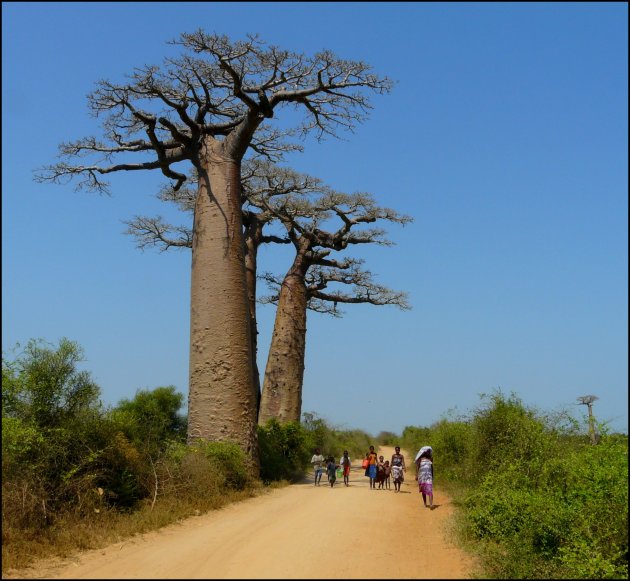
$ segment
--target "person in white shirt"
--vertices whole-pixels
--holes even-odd
[[[314,468],[315,482],[315,486],[319,486],[320,482],[324,469],[324,456],[320,453],[320,449],[316,448],[312,457],[311,462]]]

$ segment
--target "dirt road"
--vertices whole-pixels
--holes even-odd
[[[433,510],[425,509],[414,480],[413,457],[405,453],[408,469],[400,494],[390,490],[372,490],[357,460],[352,468],[349,488],[338,480],[332,489],[323,477],[321,487],[314,486],[312,474],[305,482],[271,492],[142,536],[98,550],[90,551],[51,567],[39,567],[23,573],[26,578],[107,579],[218,579],[241,578],[262,579],[329,578],[341,579],[374,578],[467,578],[472,570],[473,561],[448,541],[448,522],[453,510],[449,499],[436,483]],[[383,447],[378,452],[390,459],[394,449]]]

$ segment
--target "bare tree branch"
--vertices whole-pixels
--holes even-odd
[[[283,198],[282,204],[288,208],[302,196],[306,196],[319,190],[321,181],[287,168],[282,168],[262,159],[250,159],[243,162],[241,175],[243,203],[243,220],[246,227],[255,219],[262,227],[277,219],[275,214],[267,210],[261,202],[262,198],[269,200],[279,197]],[[158,247],[161,251],[181,247],[191,247],[192,235],[192,217],[197,197],[197,189],[188,184],[176,190],[172,185],[164,185],[158,194],[158,199],[175,204],[181,211],[188,215],[190,225],[180,226],[165,223],[160,217],[137,216],[132,220],[123,222],[129,226],[125,233],[135,237],[137,246],[142,249],[149,247]],[[267,232],[260,235],[259,243],[271,243],[286,244],[291,241],[287,236],[272,232]],[[196,183],[198,178],[194,169],[187,177],[187,184]]]
[[[407,292],[394,291],[373,281],[373,276],[371,272],[360,268],[361,260],[347,258],[345,262],[339,262],[329,267],[311,266],[305,276],[306,287],[309,299],[307,308],[313,311],[340,317],[345,313],[337,308],[337,303],[354,304],[366,303],[379,306],[393,305],[403,310],[410,310]],[[261,304],[278,304],[283,277],[279,277],[269,272],[264,272],[258,277],[266,283],[271,293],[258,299]],[[344,285],[350,288],[345,291],[338,288],[329,289],[330,285]]]
[[[350,258],[339,260],[330,256],[332,252],[345,250],[350,244],[367,244],[392,245],[382,228],[358,228],[382,219],[404,225],[412,221],[411,217],[377,205],[371,195],[366,193],[346,194],[333,191],[321,186],[319,195],[302,198],[290,207],[282,204],[283,199],[275,200],[264,197],[259,201],[264,208],[276,216],[284,226],[296,249],[296,257],[289,273],[293,276],[302,275],[308,298],[308,309],[340,317],[337,303],[368,303],[376,305],[394,305],[404,309],[410,308],[405,293],[394,291],[373,281],[371,272],[361,268],[362,261]],[[262,304],[278,304],[284,279],[268,272],[259,277],[266,282],[273,294],[259,299]],[[342,223],[338,230],[330,231],[325,229],[335,218]],[[340,290],[340,284],[350,287],[349,291]]]
[[[178,248],[192,248],[192,229],[181,226],[177,227],[164,222],[161,217],[149,218],[147,217],[137,216],[132,220],[123,222],[129,226],[125,233],[134,236],[138,248],[143,250],[148,247],[158,247],[163,252],[173,247]]]
[[[169,43],[182,48],[183,54],[174,58],[166,58],[161,66],[147,65],[135,69],[122,84],[101,79],[88,97],[88,106],[94,116],[103,118],[104,140],[89,137],[60,145],[61,162],[39,169],[36,180],[58,183],[80,177],[77,187],[107,192],[107,183],[99,176],[118,171],[158,169],[173,182],[175,191],[184,185],[187,176],[173,168],[174,164],[187,160],[197,166],[200,147],[205,137],[224,138],[226,151],[240,160],[248,148],[272,161],[278,161],[286,151],[301,148],[284,140],[289,136],[314,129],[320,139],[324,134],[335,135],[339,129],[351,129],[365,118],[370,107],[369,95],[390,92],[393,84],[391,80],[375,75],[366,63],[343,60],[326,51],[310,57],[266,45],[256,35],[249,35],[245,40],[233,42],[226,37],[197,30]],[[275,108],[287,105],[304,107],[309,119],[300,127],[286,131],[260,124],[265,120],[273,118]],[[115,155],[153,155],[134,163],[117,163]],[[70,158],[100,156],[96,162],[72,165]]]

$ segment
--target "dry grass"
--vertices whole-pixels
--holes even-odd
[[[241,491],[225,489],[201,496],[185,497],[164,497],[158,500],[152,508],[149,501],[144,502],[137,510],[130,512],[123,512],[112,510],[103,510],[87,518],[70,514],[58,516],[54,524],[46,529],[31,530],[12,527],[3,521],[2,573],[27,567],[38,560],[59,557],[63,558],[71,556],[80,551],[100,548],[136,535],[159,529],[167,525],[220,508],[232,503],[263,494],[273,488],[284,486],[288,483],[276,483],[272,486],[265,487],[256,482]]]

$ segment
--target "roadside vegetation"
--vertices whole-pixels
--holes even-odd
[[[235,444],[201,441],[186,445],[186,417],[180,413],[184,397],[171,386],[137,390],[134,397],[107,408],[100,402],[100,390],[87,371],[78,370],[84,356],[79,345],[63,338],[56,347],[33,339],[15,357],[2,359],[2,571],[29,566],[37,557],[68,556],[79,550],[101,547],[252,496],[303,478],[315,447],[337,458],[347,449],[352,459],[361,459],[369,445],[399,445],[411,453],[429,443],[435,451],[435,486],[447,488],[459,508],[457,530],[464,546],[480,557],[485,578],[628,578],[628,435],[611,434],[601,425],[598,445],[591,444],[586,427],[567,414],[545,414],[527,407],[514,395],[507,397],[499,391],[483,397],[480,406],[465,416],[444,418],[429,427],[406,427],[401,436],[385,431],[374,437],[361,430],[338,430],[313,413],[304,413],[302,422],[281,423],[273,419],[258,428],[261,479],[252,478],[244,452]]]
[[[482,397],[482,404],[465,417],[443,419],[429,428],[407,427],[402,434],[401,445],[411,453],[427,443],[434,448],[435,487],[446,486],[458,505],[460,537],[470,550],[479,556],[484,567],[484,578],[554,578],[609,579],[628,578],[628,435],[608,433],[601,425],[598,445],[591,444],[587,428],[566,413],[545,414],[525,406],[515,395],[507,396],[497,391]]]
[[[274,420],[259,428],[261,479],[252,479],[243,450],[236,444],[199,441],[190,446],[186,444],[186,417],[180,413],[184,397],[171,386],[138,390],[133,398],[122,400],[112,407],[102,406],[99,389],[88,372],[78,370],[84,356],[80,345],[63,338],[56,347],[34,339],[12,357],[2,357],[2,571],[26,567],[38,558],[69,555],[79,550],[96,548],[188,518],[302,478],[316,446],[325,454],[340,456],[345,448],[358,458],[372,441],[365,432],[335,430],[314,414],[304,414],[304,423],[290,422],[282,425]]]

